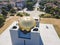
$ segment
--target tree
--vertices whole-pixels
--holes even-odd
[[[4,6],[1,8],[7,10],[5,11],[10,11],[12,8],[11,4],[8,4]]]
[[[13,7],[10,11],[10,16],[14,16],[16,12],[16,11]]]
[[[16,11],[13,7],[10,11],[10,13],[16,13]]]
[[[8,13],[5,9],[4,10],[3,8],[1,13],[3,14],[4,18],[6,18]]]
[[[10,11],[12,8],[11,4],[7,4],[8,11]]]
[[[45,1],[40,1],[39,5],[43,6],[48,2]]]
[[[1,15],[0,16],[0,27],[3,26],[3,25],[5,21],[4,17]]]
[[[50,13],[52,7],[51,6],[47,6],[45,10],[47,13]]]
[[[53,2],[56,6],[58,2],[56,1]]]
[[[45,4],[48,2],[45,1],[40,1],[39,3],[40,7],[39,7],[42,11],[45,7]]]
[[[29,10],[33,10],[33,7],[35,3],[33,0],[27,0],[26,2],[26,6],[28,9]]]

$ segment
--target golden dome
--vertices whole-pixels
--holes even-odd
[[[19,26],[24,32],[24,30],[29,31],[30,31],[32,27],[36,26],[36,24],[35,20],[31,17],[27,16],[28,17],[23,16],[25,17],[21,17],[19,20]]]

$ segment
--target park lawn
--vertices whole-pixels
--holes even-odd
[[[49,24],[53,24],[58,35],[60,38],[60,19],[50,18],[41,18],[40,22],[42,23]]]

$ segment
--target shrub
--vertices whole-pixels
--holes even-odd
[[[53,17],[49,14],[42,14],[38,16],[40,16],[41,17],[46,18],[50,18]]]
[[[17,16],[23,17],[24,14],[20,12],[16,14],[18,15]]]
[[[16,14],[18,15],[17,16],[23,17],[24,16],[29,16],[31,15],[25,12],[20,12]]]
[[[50,18],[53,17],[49,14],[45,14],[44,17],[46,18]]]
[[[13,7],[10,11],[10,13],[16,13],[16,11]]]
[[[60,16],[58,15],[53,16],[58,19],[60,19]]]
[[[10,16],[14,16],[13,12],[11,15],[10,13]]]
[[[42,14],[40,15],[38,16],[41,17],[42,17],[46,14]]]
[[[23,12],[24,16],[29,16],[31,15],[25,12]]]

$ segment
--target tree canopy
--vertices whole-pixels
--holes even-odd
[[[5,20],[3,16],[1,14],[0,16],[0,27],[4,24]]]

